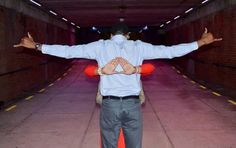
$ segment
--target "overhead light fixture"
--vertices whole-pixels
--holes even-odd
[[[191,7],[193,8],[189,8],[189,9],[185,11],[186,14],[193,10],[195,8]],[[200,3],[203,4],[209,1],[210,0],[204,0]],[[180,15],[179,15],[175,17],[174,16],[174,20],[178,20],[176,19],[180,18]],[[164,27],[164,24],[162,24],[159,26],[160,28]],[[171,22],[171,21],[167,21],[166,24],[172,23]],[[142,30],[141,29],[141,31],[142,31]]]
[[[142,29],[144,30],[148,30],[148,26],[146,26]]]
[[[171,21],[167,21],[166,24],[172,23],[171,22]]]
[[[202,3],[203,4],[209,1],[210,0],[206,0],[202,1]]]
[[[124,22],[125,19],[122,17],[120,17],[119,20],[120,22]]]
[[[57,13],[51,10],[49,12],[54,15],[57,16]]]
[[[93,26],[92,29],[94,31],[98,30],[97,29],[97,28]]]
[[[71,22],[71,25],[75,26],[75,23]]]
[[[31,0],[29,1],[40,7],[43,6],[41,4],[33,0]]]
[[[65,18],[63,18],[61,19],[67,22],[68,20]]]
[[[99,34],[102,34],[100,33],[102,32],[98,31]]]
[[[181,17],[179,15],[175,17],[174,20],[178,19],[179,18]]]
[[[79,29],[80,29],[80,26],[75,26]]]
[[[187,10],[184,12],[187,13],[193,10],[193,8],[191,8]]]

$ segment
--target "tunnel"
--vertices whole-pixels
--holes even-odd
[[[131,148],[236,148],[236,0],[97,0],[0,0],[0,139],[0,148]],[[140,120],[141,134],[131,134],[137,127],[127,130],[123,121],[123,115],[130,115],[133,108],[127,105],[133,101],[140,107],[141,112],[138,116]],[[117,110],[122,114],[122,118],[112,112],[103,110],[109,101],[117,102],[128,108]],[[95,50],[94,44],[101,43],[101,47],[106,47],[115,36],[122,36],[129,44],[122,44],[118,43],[105,49]],[[112,28],[115,24],[125,24],[129,27],[125,35],[112,35]],[[114,53],[116,61],[112,74],[106,73],[104,68],[108,62],[106,58],[110,56]],[[105,121],[109,122],[113,119],[122,121],[117,135],[113,126],[105,130]],[[62,48],[74,50],[72,55],[66,57],[59,53]],[[26,38],[32,43],[33,47],[13,46],[23,42]],[[117,146],[106,145],[106,138],[111,138]],[[176,51],[190,50],[190,47],[195,49],[190,52],[180,54]],[[141,49],[131,49],[141,44],[149,50]],[[119,48],[118,54],[111,52],[112,48]],[[102,103],[95,100],[100,92]],[[138,146],[131,146],[130,141],[141,144]],[[92,76],[88,76],[88,68],[92,69]],[[81,47],[82,54],[77,51],[75,47]],[[143,74],[145,70],[152,68],[148,74]],[[130,54],[129,59],[125,59],[124,54]],[[110,114],[107,120],[103,119],[106,114]],[[159,53],[153,58],[155,53],[162,51],[163,56]],[[96,60],[100,53],[102,60]],[[114,95],[108,93],[112,92],[123,95]],[[130,135],[134,137],[133,141],[128,138]],[[134,91],[136,93],[130,93],[127,89]],[[126,51],[125,48],[129,45],[130,49]],[[131,62],[137,59],[142,62]],[[114,109],[118,106],[107,106]],[[140,97],[143,89],[144,97]],[[121,68],[118,73],[115,68]],[[209,42],[210,34],[213,39]],[[177,54],[172,55],[170,50]],[[53,50],[47,52],[46,48]],[[128,75],[128,69],[132,71]],[[145,97],[145,101],[139,101]],[[209,35],[206,40],[205,35]]]

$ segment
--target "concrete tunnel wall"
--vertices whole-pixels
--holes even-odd
[[[74,34],[69,26],[50,15],[22,1],[8,0],[0,0],[0,57],[0,85],[5,87],[0,93],[0,101],[5,102],[23,96],[32,90],[45,84],[46,83],[55,79],[65,71],[70,64],[70,60],[66,60],[59,58],[43,55],[41,53],[21,48],[12,48],[13,44],[18,43],[18,40],[29,31],[35,36],[35,40],[44,43],[74,44]],[[227,95],[236,97],[236,69],[236,47],[235,43],[236,39],[236,26],[235,22],[236,10],[236,0],[216,0],[196,10],[185,17],[179,19],[175,22],[167,26],[167,28],[163,29],[164,33],[159,31],[157,27],[150,27],[150,31],[145,32],[137,35],[143,40],[155,44],[167,44],[171,45],[180,43],[193,41],[200,38],[205,26],[217,36],[225,38],[222,42],[204,47],[200,50],[181,58],[176,58],[172,61],[178,68],[191,78],[212,88]],[[84,34],[82,29],[78,40],[82,43],[83,39],[85,44],[87,42],[86,37],[90,40],[97,40],[98,36],[94,39],[90,39],[88,29]]]
[[[167,28],[165,36],[167,44],[174,44],[193,41],[200,38],[201,35],[204,30],[204,27],[207,27],[209,31],[214,33],[216,37],[222,37],[223,41],[206,46],[195,52],[181,58],[177,58],[173,60],[173,63],[184,73],[190,77],[212,89],[227,95],[234,97],[236,96],[236,43],[236,0],[216,0],[190,14],[187,17],[180,19]]]
[[[19,42],[19,39],[27,34],[27,32],[30,32],[37,42],[52,44],[52,43],[65,44],[74,44],[74,34],[71,30],[68,25],[57,19],[51,15],[44,12],[28,4],[23,1],[7,0],[1,0],[0,3],[0,68],[0,84],[1,88],[0,95],[0,108],[8,103],[12,100],[28,95],[33,91],[38,89],[47,83],[54,80],[61,75],[66,71],[70,65],[71,60],[67,60],[50,56],[44,55],[39,52],[22,48],[13,48],[13,45]]]

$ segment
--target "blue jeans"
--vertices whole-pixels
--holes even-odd
[[[127,148],[141,148],[142,144],[142,117],[140,101],[139,99],[133,99],[131,98],[126,100],[122,100],[104,99],[102,102],[101,110],[100,115],[100,124],[102,139],[102,148],[117,148],[117,144],[120,132],[120,128],[124,129],[123,130],[126,147]]]

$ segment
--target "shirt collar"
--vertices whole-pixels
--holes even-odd
[[[115,35],[111,37],[111,41],[112,40],[118,43],[121,43],[127,40],[127,38],[123,35],[117,34],[119,35]]]

